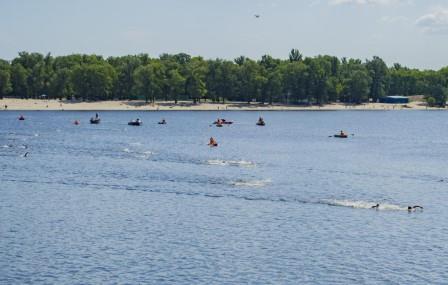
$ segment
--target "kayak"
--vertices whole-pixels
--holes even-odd
[[[222,120],[220,124],[228,124],[229,125],[234,123],[231,121]],[[218,122],[216,121],[212,124],[218,124]]]
[[[96,118],[95,120],[95,118],[91,118],[90,121],[91,124],[99,124],[101,120],[100,118]]]
[[[142,122],[140,121],[132,121],[127,123],[129,124],[127,125],[136,126],[141,126],[142,124]]]
[[[218,143],[213,143],[215,144],[207,144],[211,147],[217,147],[218,145]]]
[[[223,124],[216,124],[216,127],[223,127]]]
[[[168,123],[165,122],[158,122],[159,125],[164,125]]]
[[[263,122],[257,122],[256,125],[261,126],[265,126],[265,123]]]
[[[336,138],[348,138],[348,135],[343,134],[345,135],[343,135],[337,134],[333,136]]]
[[[20,120],[24,120],[26,119],[22,116],[21,116],[17,119]]]

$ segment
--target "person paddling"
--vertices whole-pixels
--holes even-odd
[[[378,204],[375,205],[370,208],[378,210],[380,205]]]

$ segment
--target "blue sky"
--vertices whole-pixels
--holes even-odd
[[[157,0],[79,0],[75,1],[61,0],[0,0],[0,58],[11,59],[20,51],[32,51],[62,55],[74,53],[94,53],[106,56],[145,53],[155,56],[165,53],[185,52],[206,57],[232,59],[240,55],[257,58],[266,53],[275,57],[286,58],[291,48],[297,48],[306,56],[324,54],[365,59],[377,55],[383,58],[389,65],[396,62],[412,67],[427,69],[437,69],[448,64],[448,0]],[[261,18],[255,18],[253,14],[260,14]]]

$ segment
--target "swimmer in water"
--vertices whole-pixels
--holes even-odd
[[[418,205],[414,205],[416,206],[408,206],[408,210],[409,212],[414,211],[418,209],[424,210],[423,209],[423,207]]]
[[[378,204],[375,205],[370,208],[378,210],[380,205]]]

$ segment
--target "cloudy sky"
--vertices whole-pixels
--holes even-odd
[[[286,58],[291,48],[297,48],[307,56],[326,54],[364,59],[377,55],[381,57],[389,64],[397,62],[407,66],[425,69],[437,69],[448,64],[448,0],[125,0],[38,0],[0,0],[0,58],[11,59],[20,51],[34,51],[59,55],[74,53],[94,53],[106,56],[145,53],[155,56],[165,52],[170,53],[185,52],[210,58],[221,58],[232,59],[240,55],[258,58],[265,53],[281,58]],[[259,14],[261,18],[256,18],[253,14]]]

